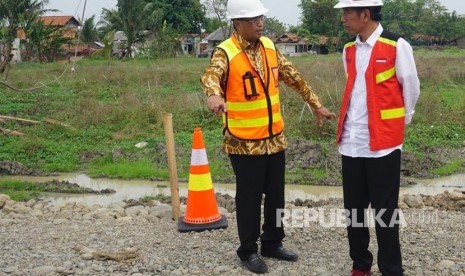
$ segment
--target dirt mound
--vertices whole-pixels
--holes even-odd
[[[25,166],[18,162],[12,161],[0,161],[0,175],[18,175],[39,176],[45,176],[49,174],[33,169],[29,168]]]
[[[95,190],[90,188],[82,187],[75,183],[72,183],[68,181],[61,181],[54,179],[54,180],[42,183],[37,183],[34,185],[41,186],[42,190],[46,192],[72,193],[83,194],[106,194],[115,193],[116,191],[112,189]]]

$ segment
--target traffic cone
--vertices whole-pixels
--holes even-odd
[[[184,217],[180,217],[178,221],[178,228],[179,232],[184,232],[195,231],[200,232],[206,230],[227,228],[228,224],[227,219],[218,212],[215,195],[212,182],[211,175],[204,143],[203,135],[200,128],[194,128],[189,180],[188,185],[187,207]]]

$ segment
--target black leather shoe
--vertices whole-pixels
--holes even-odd
[[[241,260],[245,267],[252,272],[259,274],[262,274],[267,272],[268,270],[268,268],[265,262],[260,258],[258,254],[254,253],[244,260]]]
[[[298,255],[295,253],[284,248],[284,247],[281,246],[273,250],[267,251],[261,251],[261,255],[264,257],[268,257],[277,259],[281,260],[290,261],[297,261],[298,259]]]

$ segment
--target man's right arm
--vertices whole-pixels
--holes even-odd
[[[221,96],[223,93],[221,86],[228,68],[228,64],[226,55],[224,51],[220,49],[215,49],[212,55],[211,61],[204,74],[200,79],[202,88],[204,92],[208,97],[214,95]]]
[[[224,95],[223,91],[221,87],[225,78],[226,73],[228,70],[228,66],[227,57],[224,51],[220,49],[215,49],[212,56],[210,63],[201,79],[200,78],[202,88],[204,92],[208,97],[207,102],[208,109],[212,112],[219,116],[224,112],[226,112],[226,105],[224,101]]]

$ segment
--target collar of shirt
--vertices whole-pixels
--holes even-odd
[[[234,32],[234,35],[238,41],[240,46],[242,50],[250,49],[252,50],[256,48],[256,45],[258,45],[258,43],[255,45],[254,45],[250,43],[246,40],[240,35],[236,32]]]
[[[243,51],[247,56],[251,64],[258,73],[258,74],[263,82],[266,83],[264,64],[262,61],[262,55],[260,51],[258,45],[260,44],[253,45],[246,40],[236,32],[234,32],[234,34],[239,43],[240,46]]]
[[[378,26],[375,30],[366,41],[365,43],[366,43],[372,47],[373,47],[376,42],[380,36],[383,31],[383,28],[381,24],[379,23],[378,22]],[[364,42],[361,42],[360,36],[358,34],[356,38],[356,43],[359,44],[364,44]]]

